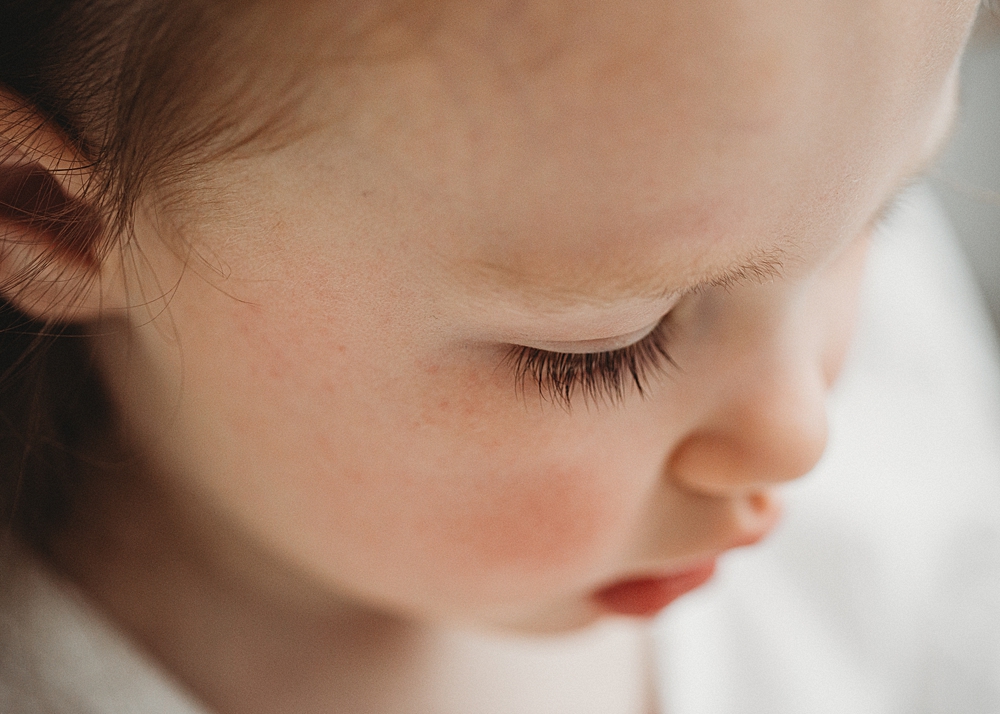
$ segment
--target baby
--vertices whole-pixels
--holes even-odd
[[[920,174],[945,140],[955,111],[958,61],[977,9],[977,0],[807,0],[743,3],[704,0],[546,1],[456,3],[158,0],[7,0],[0,12],[0,237],[0,289],[8,304],[3,369],[23,361],[17,341],[29,317],[62,336],[34,359],[50,375],[28,392],[54,394],[52,413],[5,405],[18,440],[29,423],[57,425],[30,442],[59,456],[31,460],[18,450],[5,480],[23,481],[18,536],[209,710],[220,712],[451,712],[449,702],[475,700],[451,665],[459,653],[520,691],[510,711],[536,711],[560,676],[559,654],[544,659],[552,678],[520,670],[501,644],[510,636],[573,633],[618,615],[643,621],[711,578],[721,553],[763,540],[780,518],[779,486],[812,470],[827,444],[825,401],[850,344],[868,240],[899,192]],[[643,636],[598,626],[576,686],[623,687],[619,712],[657,711]]]

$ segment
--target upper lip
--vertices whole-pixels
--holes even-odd
[[[607,587],[618,584],[635,580],[669,578],[684,575],[712,564],[722,555],[729,550],[755,545],[765,539],[772,531],[777,522],[776,518],[761,527],[737,532],[728,541],[726,545],[703,552],[671,559],[672,563],[663,567],[654,567],[641,568],[606,584]]]
[[[659,570],[646,570],[634,572],[619,578],[605,582],[595,589],[594,593],[597,597],[623,586],[646,581],[665,581],[693,574],[708,568],[714,568],[717,556],[708,556],[695,561],[689,561],[682,566]]]
[[[773,529],[773,525],[770,525],[766,528],[739,534],[725,550],[727,550],[755,545],[763,540],[770,534]]]
[[[686,559],[682,563],[659,568],[643,568],[624,575],[613,580],[607,581],[601,589],[634,581],[667,579],[688,574],[714,564],[721,553],[698,556]]]

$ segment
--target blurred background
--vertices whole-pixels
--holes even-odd
[[[938,164],[931,172],[929,181],[942,201],[957,232],[972,266],[976,272],[992,313],[995,325],[1000,327],[1000,16],[983,10],[963,67],[963,93],[962,106],[953,140]]]

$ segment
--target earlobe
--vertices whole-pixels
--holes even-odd
[[[34,318],[58,322],[88,321],[98,315],[105,300],[106,286],[101,284],[100,245],[105,235],[105,225],[101,213],[86,193],[91,171],[73,145],[58,128],[47,123],[21,100],[0,89],[0,295]]]

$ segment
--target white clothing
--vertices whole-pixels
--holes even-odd
[[[926,190],[917,190],[907,201],[873,246],[858,339],[831,404],[831,446],[815,473],[788,488],[786,518],[777,533],[762,545],[726,555],[713,582],[677,602],[653,624],[664,711],[673,714],[980,714],[1000,712],[1000,364],[988,321],[942,217]],[[0,616],[0,712],[15,714],[196,714],[205,712],[76,594],[40,571],[28,571],[9,584],[11,605]]]
[[[5,584],[0,613],[0,713],[5,714],[207,714],[75,590],[36,564],[18,559],[14,564],[13,578]]]

